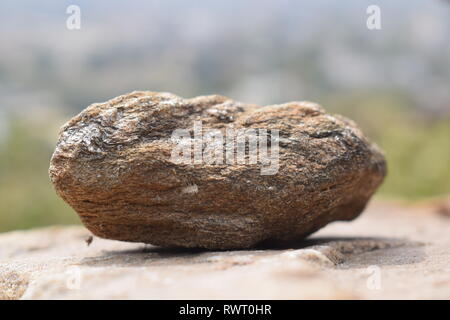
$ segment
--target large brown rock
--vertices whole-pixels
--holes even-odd
[[[297,239],[308,235],[334,220],[350,220],[358,216],[385,176],[385,160],[379,149],[368,141],[354,123],[340,116],[326,114],[320,106],[309,102],[297,102],[261,107],[239,103],[221,96],[208,96],[186,99],[167,93],[133,92],[102,103],[92,105],[63,126],[57,147],[51,161],[50,177],[59,195],[74,208],[87,228],[99,237],[165,246],[198,247],[214,249],[247,248],[264,241]],[[173,151],[188,139],[173,140],[173,132],[177,129],[191,129],[201,120],[203,134],[210,129],[217,129],[225,137],[228,129],[268,129],[269,147],[279,145],[277,170],[268,174],[260,162],[251,164],[221,163],[178,163],[172,156]],[[204,150],[215,155],[225,149],[223,143],[208,144]]]

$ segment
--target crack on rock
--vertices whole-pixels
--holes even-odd
[[[342,137],[343,135],[341,131],[335,130],[331,130],[329,131],[320,131],[312,133],[310,133],[306,132],[307,135],[312,138],[320,139],[332,137]]]

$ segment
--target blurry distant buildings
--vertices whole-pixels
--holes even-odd
[[[93,102],[105,100],[122,93],[138,89],[168,91],[185,96],[215,93],[227,95],[239,100],[264,104],[307,99],[320,101],[324,95],[344,95],[362,91],[397,91],[410,97],[416,108],[429,111],[448,111],[450,107],[450,5],[442,1],[375,1],[382,7],[382,31],[370,31],[365,27],[366,7],[374,1],[352,0],[338,3],[332,0],[230,1],[97,1],[77,1],[82,13],[82,26],[80,31],[70,31],[65,28],[65,3],[57,4],[53,1],[6,1],[0,3],[0,97],[0,110],[22,110],[43,107],[80,109]]]

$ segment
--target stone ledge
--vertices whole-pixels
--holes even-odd
[[[91,234],[82,227],[52,227],[27,231],[17,231],[0,235],[0,299],[450,299],[450,220],[447,215],[442,215],[435,205],[412,207],[377,202],[371,204],[363,216],[352,222],[335,222],[306,240],[274,247],[251,250],[229,251],[170,250],[141,244],[120,242],[95,238],[89,247],[85,241]]]

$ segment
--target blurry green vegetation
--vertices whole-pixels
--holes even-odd
[[[450,194],[450,114],[444,117],[418,110],[408,98],[398,94],[382,92],[383,93],[367,93],[360,96],[342,98],[332,97],[323,102],[325,106],[330,105],[329,111],[342,114],[356,121],[366,134],[382,148],[387,159],[388,167],[388,176],[378,193],[380,197],[399,198],[406,200],[419,200],[424,198],[444,196]]]
[[[389,174],[385,184],[379,192],[391,196],[401,197],[412,200],[425,197],[442,196],[450,193],[450,118],[439,120],[435,123],[428,123],[422,124],[416,123],[410,124],[402,123],[398,125],[392,124],[386,124],[379,141],[380,146],[385,150],[389,168]]]
[[[73,212],[56,194],[49,180],[48,173],[49,161],[55,146],[42,135],[48,131],[48,126],[12,118],[9,122],[9,133],[6,139],[0,146],[0,232],[3,231],[55,224],[68,224],[78,222],[78,218]]]
[[[379,93],[352,97],[329,97],[320,101],[331,112],[340,113],[355,120],[372,139],[385,151],[388,162],[389,174],[377,197],[399,198],[409,200],[419,200],[425,198],[450,194],[450,117],[435,117],[425,114],[414,114],[410,101],[404,97],[394,94]],[[78,223],[79,219],[72,209],[57,196],[48,178],[48,166],[57,138],[57,128],[63,121],[55,119],[48,119],[42,122],[15,118],[10,121],[9,133],[6,139],[0,146],[0,232],[10,230],[27,228],[52,224],[65,224]]]

